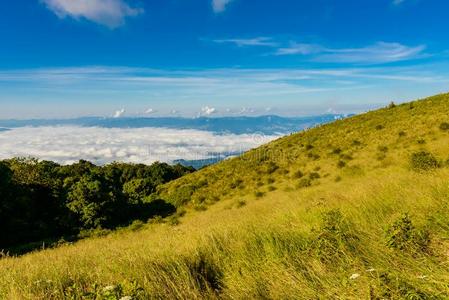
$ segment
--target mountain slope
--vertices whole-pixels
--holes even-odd
[[[412,152],[422,149],[435,150],[440,157],[445,159],[449,158],[449,150],[443,146],[448,136],[445,130],[440,130],[439,126],[445,122],[449,122],[449,99],[448,95],[440,95],[423,100],[382,109],[338,121],[279,139],[236,158],[217,164],[168,184],[160,190],[160,195],[178,206],[190,202],[195,206],[200,207],[223,199],[243,196],[256,197],[279,188],[290,191],[303,187],[347,179],[356,176],[361,176],[379,168],[406,165]]]
[[[178,205],[178,216],[165,221],[155,221],[101,237],[89,239],[73,244],[61,243],[61,247],[46,250],[16,258],[0,259],[0,299],[61,299],[65,298],[116,299],[127,296],[139,299],[196,299],[200,298],[255,299],[447,299],[449,295],[449,193],[447,159],[449,155],[449,95],[445,94],[368,113],[285,137],[233,159],[227,160],[164,185],[156,195]]]

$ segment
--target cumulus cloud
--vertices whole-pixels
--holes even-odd
[[[118,27],[124,24],[126,18],[136,16],[143,13],[143,9],[130,7],[124,0],[42,0],[50,10],[54,12],[59,18],[71,17],[75,19],[81,19],[83,18],[96,23],[112,28]]]
[[[125,109],[123,108],[119,110],[118,110],[114,113],[113,118],[119,118],[123,116],[125,112]]]
[[[201,108],[201,115],[207,115],[205,116],[211,115],[217,112],[216,108],[207,106]]]
[[[13,129],[8,131],[0,132],[0,159],[5,159],[13,157],[26,157],[30,156],[42,159],[50,160],[65,164],[69,164],[82,159],[88,160],[98,164],[103,164],[118,161],[150,164],[156,161],[169,162],[179,159],[194,160],[212,158],[219,155],[245,151],[277,138],[277,136],[263,136],[256,138],[250,134],[237,135],[233,134],[225,135],[216,135],[210,132],[195,130],[184,130],[160,128],[137,128],[133,129],[63,126],[55,127],[25,127]]]
[[[228,4],[234,0],[212,0],[212,8],[215,13],[220,13],[225,11]]]

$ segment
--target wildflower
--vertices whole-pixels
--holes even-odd
[[[103,288],[103,292],[111,292],[115,290],[115,286],[114,285],[111,285],[107,286]]]
[[[366,272],[370,272],[370,273],[375,271],[375,269],[373,268],[369,268],[371,269],[367,269]]]
[[[420,275],[416,277],[419,279],[425,279],[429,276],[425,275]]]
[[[353,274],[349,277],[351,278],[349,279],[354,280],[358,278],[359,276],[360,278],[360,274],[356,273]]]

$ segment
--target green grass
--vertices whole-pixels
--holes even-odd
[[[109,234],[17,257],[6,257],[0,260],[0,299],[119,299],[125,295],[138,299],[217,299],[445,299],[449,298],[449,169],[446,162],[449,157],[449,134],[442,123],[449,122],[449,95],[439,95],[424,100],[385,108],[285,137],[247,153],[240,157],[222,162],[164,185],[157,193],[180,208],[176,218],[141,224]]]

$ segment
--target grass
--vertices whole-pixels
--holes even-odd
[[[128,296],[138,299],[213,299],[217,298],[236,299],[449,299],[449,184],[449,168],[435,161],[445,161],[449,156],[449,135],[439,126],[448,119],[449,95],[440,95],[421,101],[394,106],[336,122],[283,138],[239,157],[207,168],[168,184],[159,190],[159,194],[179,207],[180,213],[175,222],[161,220],[145,224],[134,224],[131,228],[22,256],[0,258],[0,299],[117,299]],[[413,157],[423,152],[432,154],[417,157],[427,167],[415,170]]]

